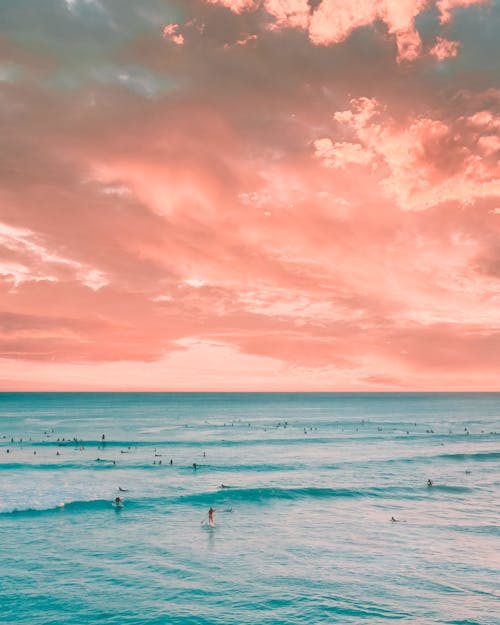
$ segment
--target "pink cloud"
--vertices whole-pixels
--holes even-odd
[[[186,42],[174,50],[159,35],[159,25],[111,52],[109,82],[91,77],[61,90],[34,58],[4,47],[28,71],[26,79],[1,83],[0,113],[3,121],[4,165],[0,174],[0,348],[2,380],[44,389],[56,385],[107,388],[303,389],[480,388],[498,386],[499,251],[498,91],[482,87],[492,76],[481,70],[468,92],[459,62],[450,69],[432,66],[427,59],[397,66],[385,42],[370,39],[368,51],[349,35],[367,16],[400,44],[399,59],[414,57],[420,47],[413,24],[421,5],[415,2],[346,3],[322,27],[326,38],[336,32],[343,46],[311,45],[306,36],[322,4],[297,2],[227,3],[228,11],[186,2]],[[137,67],[161,86],[146,95],[112,79],[122,66]],[[165,37],[177,36],[182,27],[168,23]],[[273,23],[280,35],[262,31]]]
[[[491,111],[482,110],[478,112],[473,115],[469,116],[467,120],[470,125],[482,128],[489,129],[500,129],[500,117],[496,115]]]
[[[212,4],[220,4],[237,13],[249,10],[253,11],[261,5],[273,19],[271,28],[299,28],[307,31],[311,42],[317,45],[330,45],[339,43],[347,39],[355,29],[381,21],[385,23],[390,34],[395,36],[398,52],[397,57],[398,61],[412,61],[421,55],[422,44],[420,36],[415,27],[415,18],[424,10],[431,6],[430,0],[354,0],[347,2],[340,0],[322,0],[313,6],[305,0],[204,0]],[[490,0],[438,0],[437,5],[442,25],[451,21],[451,11],[455,8],[486,4]],[[430,53],[440,60],[456,56],[458,44],[439,37]]]
[[[257,39],[257,35],[253,34],[254,35],[245,34],[233,44],[224,44],[224,48],[227,49],[231,48],[233,46],[243,46],[247,45],[250,41],[253,41]]]
[[[218,4],[230,9],[231,10],[236,13],[240,13],[247,10],[251,10],[256,8],[257,2],[259,0],[204,0],[210,4]]]
[[[164,38],[168,39],[177,45],[184,45],[184,39],[183,35],[178,33],[179,25],[170,23],[164,26],[162,33]]]
[[[479,5],[488,4],[491,0],[438,0],[436,5],[440,13],[440,19],[441,23],[447,23],[451,21],[452,10],[456,8],[460,8],[469,7],[475,5]]]
[[[483,135],[478,140],[478,146],[483,153],[488,156],[492,155],[500,150],[500,137],[497,135]]]
[[[447,58],[452,58],[457,56],[460,45],[460,42],[447,40],[443,38],[438,36],[436,40],[436,43],[433,48],[429,52],[439,60],[443,60]]]
[[[301,28],[307,30],[310,18],[311,8],[307,0],[264,0],[263,5],[265,9],[275,20],[276,27],[292,27]]]
[[[351,109],[335,113],[334,118],[348,131],[352,131],[359,143],[332,143],[326,137],[315,142],[316,156],[325,166],[335,168],[344,167],[348,162],[376,166],[378,182],[381,189],[396,200],[399,206],[405,210],[423,210],[444,202],[455,201],[466,203],[482,198],[500,196],[500,166],[497,160],[488,158],[495,151],[496,139],[490,137],[488,128],[496,126],[500,118],[492,113],[468,119],[469,123],[481,128],[486,123],[486,130],[467,133],[463,118],[450,122],[419,116],[408,119],[403,123],[397,123],[374,99],[360,98],[351,102]],[[456,167],[449,166],[456,162]]]
[[[395,35],[398,48],[398,60],[412,60],[419,55],[421,46],[420,38],[415,29],[414,22],[415,18],[427,4],[427,0],[358,0],[348,3],[337,0],[324,0],[312,15],[309,32],[310,38],[313,43],[320,45],[326,45],[343,41],[358,27],[371,24],[377,20],[385,22],[390,33]]]
[[[346,168],[350,165],[358,164],[359,165],[367,165],[372,162],[374,155],[371,150],[367,149],[362,145],[358,143],[338,142],[334,143],[328,138],[319,139],[314,142],[315,156],[321,160],[325,166],[335,168]]]

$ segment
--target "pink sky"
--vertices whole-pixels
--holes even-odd
[[[0,390],[302,390],[307,391],[500,390],[500,5],[500,0],[222,0],[18,0],[0,6],[0,114],[2,141],[0,200]]]

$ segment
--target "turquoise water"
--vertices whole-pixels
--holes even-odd
[[[500,394],[14,394],[0,394],[0,623],[77,625],[97,623],[179,625],[378,624],[397,620],[406,624],[494,625],[500,623],[500,532],[498,528],[500,493]],[[214,529],[206,524],[208,507],[216,508]],[[117,495],[124,497],[123,509],[110,504]]]

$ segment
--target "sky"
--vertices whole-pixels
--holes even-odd
[[[451,391],[500,390],[500,0],[2,0],[0,8],[0,390],[329,391]]]

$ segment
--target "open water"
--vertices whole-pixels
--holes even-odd
[[[500,479],[500,394],[264,394],[212,393],[150,394],[0,393],[0,622],[4,625],[90,625],[94,624],[209,625],[377,624],[392,622],[408,624],[493,625],[500,623],[500,536],[499,525]],[[214,529],[206,525],[208,507],[216,508]],[[115,496],[123,496],[123,508],[112,507]]]

